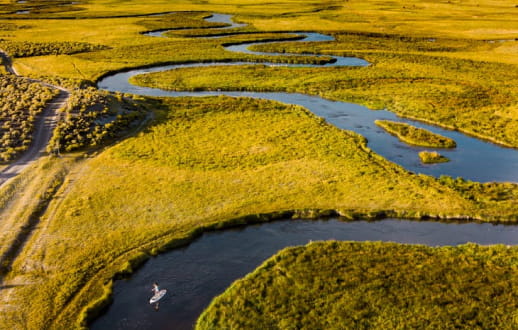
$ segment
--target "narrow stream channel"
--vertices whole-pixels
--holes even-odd
[[[328,220],[287,220],[207,233],[186,247],[163,254],[151,259],[128,280],[117,281],[114,287],[114,301],[106,313],[94,322],[90,328],[95,330],[114,329],[192,329],[197,318],[214,297],[222,293],[233,281],[242,277],[252,271],[266,259],[285,247],[306,244],[311,241],[323,240],[384,241],[424,244],[433,246],[462,244],[468,242],[514,245],[518,244],[518,226],[512,226],[472,223],[450,223],[410,221],[391,219],[371,222],[367,221],[344,222],[334,219]],[[151,284],[156,281],[169,292],[160,303],[158,312],[148,302],[151,295]]]
[[[186,247],[163,254],[151,259],[129,279],[116,282],[114,286],[114,301],[106,313],[91,324],[91,329],[191,329],[198,316],[214,297],[221,293],[234,281],[252,271],[266,259],[285,247],[303,244],[313,240],[387,241],[435,246],[442,245],[454,245],[470,242],[481,244],[518,244],[518,226],[510,226],[474,223],[450,223],[396,220],[342,222],[336,219],[323,220],[287,220],[207,233]],[[518,151],[498,146],[455,132],[401,118],[388,111],[372,111],[362,106],[350,103],[329,101],[318,97],[300,94],[227,92],[174,92],[131,85],[127,79],[139,74],[207,65],[250,65],[250,63],[210,63],[206,64],[173,65],[133,70],[105,77],[97,83],[100,89],[150,96],[166,96],[171,97],[221,95],[253,97],[301,105],[339,128],[355,131],[367,138],[369,147],[379,154],[411,171],[437,176],[444,174],[455,177],[459,176],[476,181],[505,181],[518,182]],[[386,119],[406,122],[452,138],[457,142],[457,149],[440,151],[451,159],[450,163],[425,166],[418,161],[417,152],[424,149],[405,145],[373,124],[375,119]],[[151,293],[151,284],[156,281],[169,291],[156,310],[148,303]],[[364,66],[369,63],[357,58],[337,58],[336,62],[326,66],[341,66],[345,65]],[[331,37],[310,32],[307,41],[330,41]],[[230,23],[230,15],[214,15],[210,21]],[[247,45],[229,46],[229,50],[247,52]],[[161,32],[155,32],[150,36],[161,36]]]

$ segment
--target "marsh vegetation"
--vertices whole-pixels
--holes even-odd
[[[455,148],[456,144],[454,140],[431,132],[425,129],[415,127],[409,124],[384,120],[376,120],[375,123],[391,134],[397,136],[402,141],[411,145],[438,148]]]
[[[449,160],[448,158],[435,151],[422,151],[420,152],[419,153],[419,157],[422,162],[423,163],[428,164],[439,163],[448,162]]]
[[[275,213],[285,210],[297,210],[302,216],[326,214],[318,211],[331,209],[352,219],[382,214],[406,217],[463,217],[476,214],[482,219],[508,220],[515,211],[516,186],[492,187],[498,191],[509,188],[509,193],[485,202],[483,208],[456,188],[456,183],[446,184],[426,176],[415,176],[367,150],[363,137],[332,127],[300,107],[246,98],[211,97],[150,100],[150,106],[156,109],[157,120],[143,132],[107,150],[87,163],[88,172],[76,178],[67,193],[50,204],[49,218],[44,218],[42,225],[46,230],[36,233],[14,263],[11,277],[22,272],[27,280],[41,278],[41,269],[61,269],[70,271],[48,273],[36,292],[29,287],[16,288],[18,300],[31,294],[31,304],[17,310],[30,327],[74,326],[95,314],[110,289],[103,284],[121,269],[133,269],[126,262],[135,258],[140,260],[164,247],[179,244],[200,228],[238,219],[237,224],[262,218],[250,215]],[[45,301],[50,294],[56,297],[53,304],[56,312],[52,316]],[[38,268],[30,267],[27,262],[41,264]],[[41,254],[39,246],[45,246],[45,255]],[[90,306],[85,314],[80,313],[86,306]],[[15,318],[7,318],[8,322],[17,322]],[[472,188],[461,186],[469,192]]]
[[[285,249],[265,262],[252,273],[237,281],[221,295],[215,299],[197,322],[196,329],[251,328],[284,329],[288,328],[313,329],[364,328],[394,329],[403,327],[420,328],[489,328],[512,329],[516,323],[516,312],[518,305],[517,277],[512,275],[516,270],[517,249],[504,246],[483,247],[472,244],[450,247],[434,248],[416,245],[405,245],[390,243],[319,242],[300,247]]]

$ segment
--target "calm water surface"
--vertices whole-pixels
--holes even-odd
[[[223,292],[233,281],[242,277],[252,271],[266,259],[285,247],[306,244],[312,240],[390,241],[395,242],[424,244],[433,246],[444,245],[454,245],[470,242],[482,244],[499,244],[518,245],[518,227],[491,224],[423,222],[390,219],[372,222],[365,221],[345,222],[334,219],[329,220],[288,220],[248,226],[242,228],[206,233],[187,247],[171,251],[153,258],[127,280],[117,281],[114,287],[114,301],[105,314],[92,324],[91,329],[191,329],[198,316],[214,297]],[[151,285],[156,280],[162,288],[168,289],[168,293],[160,303],[158,312],[148,302],[151,295]]]

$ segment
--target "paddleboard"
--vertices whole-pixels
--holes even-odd
[[[166,293],[167,291],[166,289],[162,289],[154,295],[152,296],[149,302],[151,304],[158,302]]]

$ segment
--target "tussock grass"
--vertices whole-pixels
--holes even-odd
[[[518,307],[517,277],[510,275],[516,272],[518,248],[501,246],[485,247],[472,244],[450,247],[433,248],[416,245],[405,245],[392,243],[318,242],[301,247],[285,249],[265,262],[253,272],[242,279],[235,282],[221,295],[215,298],[197,321],[196,329],[241,329],[256,328],[275,329],[298,328],[302,329],[375,328],[391,329],[402,328],[486,328],[513,329],[516,324],[516,311]]]

